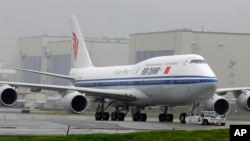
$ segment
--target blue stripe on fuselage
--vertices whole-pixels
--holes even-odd
[[[98,79],[78,80],[75,83],[76,86],[83,87],[97,87],[124,86],[134,86],[153,85],[177,85],[188,84],[207,83],[216,83],[218,82],[216,77],[196,76],[158,76],[154,77],[139,77],[119,78],[112,78]]]

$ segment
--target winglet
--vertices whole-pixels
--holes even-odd
[[[73,65],[74,63],[73,67],[76,68],[82,68],[91,67],[93,66],[87,49],[85,44],[84,39],[81,32],[80,27],[78,23],[78,21],[75,15],[72,15],[70,18],[71,27],[72,35],[72,41]]]

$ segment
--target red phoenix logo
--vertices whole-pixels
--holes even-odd
[[[79,41],[75,33],[73,32],[72,31],[73,45],[73,52],[74,58],[76,61],[78,50],[78,45]]]

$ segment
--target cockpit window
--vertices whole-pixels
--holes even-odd
[[[199,59],[194,59],[190,61],[190,65],[191,63],[198,64],[206,64],[205,60]]]

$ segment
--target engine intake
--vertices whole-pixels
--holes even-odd
[[[230,104],[226,98],[219,96],[215,94],[214,95],[214,96],[207,101],[205,106],[205,110],[211,111],[215,111],[217,114],[222,115],[227,114],[229,112],[230,108]]]
[[[236,97],[236,103],[239,108],[245,111],[250,111],[250,91],[243,91],[240,95]]]
[[[88,100],[85,96],[85,95],[78,92],[73,92],[69,93],[60,100],[62,101],[60,101],[63,108],[65,110],[68,112],[73,113],[79,114],[85,112],[88,106]]]
[[[8,85],[3,85],[1,86],[0,87],[0,101],[1,105],[8,107],[9,107],[13,106],[16,102],[17,100],[17,96],[18,98],[16,90]]]

